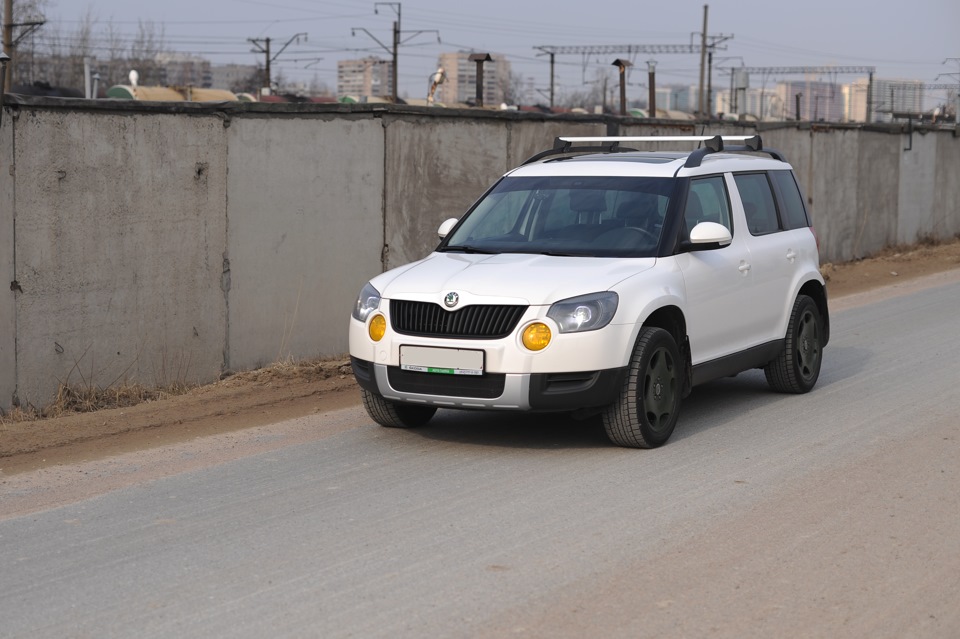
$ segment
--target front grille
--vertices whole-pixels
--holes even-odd
[[[390,305],[392,329],[399,334],[449,338],[498,339],[511,334],[527,308],[526,306],[502,305],[477,305],[467,306],[455,311],[448,311],[439,305],[432,303],[398,300],[391,300]]]
[[[505,375],[485,373],[481,376],[436,374],[408,371],[395,367],[388,367],[388,379],[391,387],[399,392],[469,398],[494,399],[502,396],[505,386]]]

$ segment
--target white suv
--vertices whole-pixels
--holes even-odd
[[[424,259],[380,274],[362,288],[348,330],[351,360],[367,412],[379,425],[410,428],[430,421],[437,408],[526,411],[571,411],[583,416],[600,414],[610,440],[622,446],[649,448],[665,443],[676,426],[681,400],[697,384],[761,367],[772,389],[804,394],[815,386],[829,335],[827,293],[819,269],[817,241],[791,167],[778,152],[763,148],[759,136],[557,138],[554,148],[539,154],[499,179],[462,218],[441,224],[439,247]],[[623,146],[636,141],[701,145],[693,152],[639,152]]]

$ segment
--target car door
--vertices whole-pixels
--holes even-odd
[[[784,337],[785,321],[792,307],[793,286],[804,242],[809,240],[811,234],[805,228],[801,230],[787,230],[778,207],[770,176],[767,172],[734,173],[735,190],[734,199],[740,198],[747,226],[746,236],[751,264],[753,292],[752,312],[757,320],[756,333],[758,344]]]
[[[746,233],[734,224],[727,185],[723,175],[691,179],[684,214],[683,240],[697,222],[710,221],[722,224],[730,230],[733,238],[729,245],[717,248],[689,250],[678,255],[676,259],[684,279],[687,303],[686,316],[693,364],[698,364],[742,350],[752,343],[755,327],[749,316],[751,296],[749,253],[745,239]]]

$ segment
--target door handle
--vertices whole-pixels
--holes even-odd
[[[750,264],[742,261],[738,268],[739,271],[745,275],[751,270],[751,266]]]
[[[786,256],[787,260],[791,262],[792,263],[798,256],[798,254],[792,249],[788,249]]]

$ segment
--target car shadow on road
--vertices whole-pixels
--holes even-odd
[[[432,440],[491,447],[542,449],[614,448],[606,437],[599,415],[577,420],[565,413],[525,413],[442,410],[427,425],[407,432]],[[818,386],[809,395],[791,395],[771,391],[761,370],[753,370],[698,386],[682,403],[679,424],[667,445],[740,420],[746,412],[762,409],[781,401],[816,401],[817,390],[831,386],[856,375],[867,367],[874,354],[869,350],[853,347],[840,347],[827,350]]]
[[[428,425],[409,431],[427,439],[483,446],[536,449],[593,448],[607,448],[611,446],[605,435],[598,417],[578,420],[565,413],[526,413],[440,410]]]

